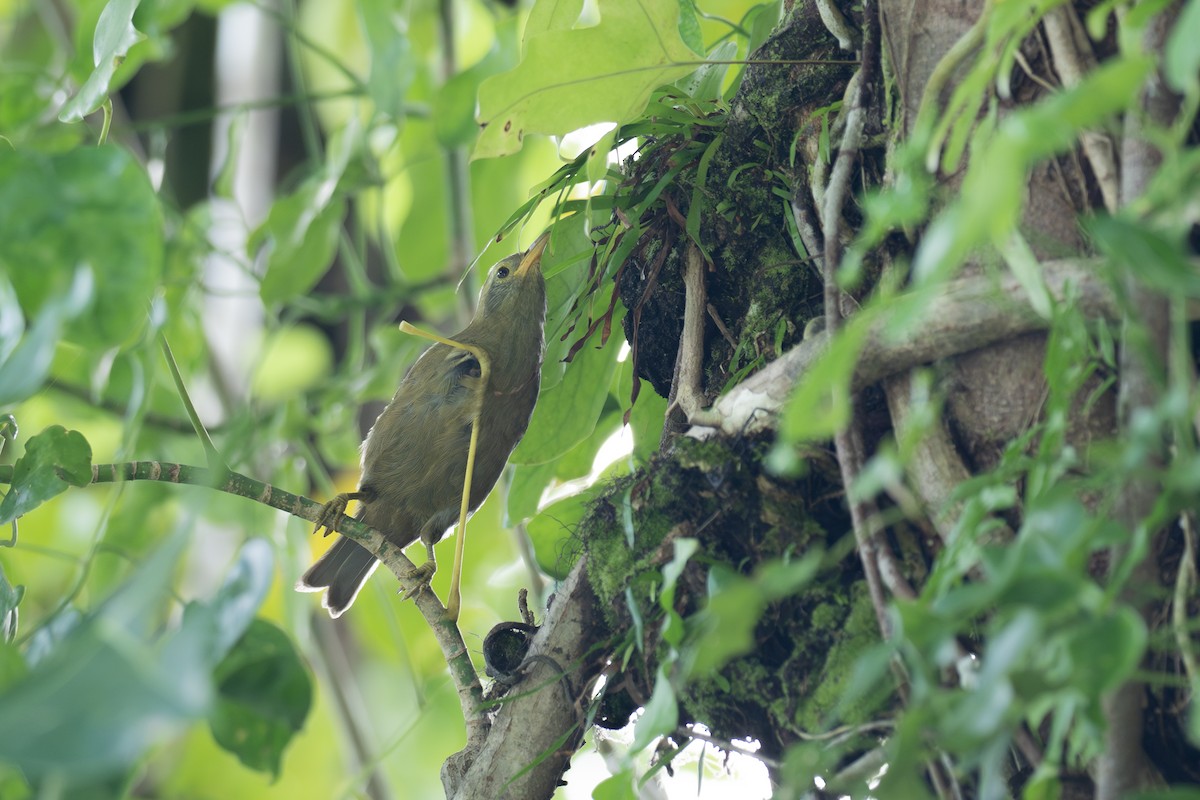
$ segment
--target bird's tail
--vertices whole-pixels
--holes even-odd
[[[333,618],[337,618],[351,606],[364,583],[379,563],[367,550],[352,540],[344,537],[339,537],[338,541],[315,562],[296,583],[297,591],[313,592],[327,589],[322,604]]]

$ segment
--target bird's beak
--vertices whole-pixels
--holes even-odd
[[[515,272],[516,275],[523,277],[533,268],[540,268],[541,256],[547,245],[550,235],[549,230],[540,236],[523,256]]]

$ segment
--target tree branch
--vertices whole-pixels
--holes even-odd
[[[588,689],[603,661],[589,657],[596,642],[603,640],[602,615],[586,575],[587,557],[583,556],[557,590],[524,663],[531,667],[524,682],[510,691],[500,707],[482,747],[473,749],[470,744],[443,765],[442,780],[448,797],[463,800],[529,799],[550,798],[584,734],[582,706],[589,696]]]
[[[314,500],[285,491],[235,472],[228,472],[219,477],[208,469],[182,464],[153,461],[135,461],[115,464],[93,464],[92,469],[92,484],[144,480],[201,486],[250,499],[314,523],[324,506]],[[466,725],[468,746],[477,745],[486,738],[489,723],[482,707],[482,688],[457,625],[447,617],[446,610],[432,591],[419,591],[415,598],[415,603],[429,625],[445,658],[456,687]],[[400,548],[387,541],[380,532],[344,514],[335,527],[339,533],[358,542],[389,568],[406,590],[416,589],[421,585],[409,577],[417,569]],[[11,484],[14,470],[10,464],[0,467],[0,484]]]
[[[1118,407],[1122,431],[1127,433],[1138,415],[1156,406],[1166,385],[1169,339],[1170,299],[1143,284],[1131,267],[1123,279],[1128,305],[1120,340]],[[1153,768],[1142,746],[1144,718],[1145,685],[1141,679],[1130,679],[1102,700],[1107,727],[1104,752],[1097,758],[1096,800],[1116,800],[1153,782]],[[1113,572],[1123,569],[1128,558],[1136,559],[1118,596],[1148,620],[1155,601],[1149,592],[1160,584],[1156,552],[1159,531],[1145,529],[1162,488],[1156,477],[1135,473],[1116,495],[1115,516],[1130,534],[1131,542],[1112,548],[1109,564]],[[1143,86],[1137,106],[1126,114],[1121,159],[1120,203],[1125,209],[1142,196],[1161,164],[1162,155],[1150,141],[1149,130],[1168,126],[1178,113],[1179,103],[1155,70]],[[1177,2],[1147,24],[1142,43],[1147,52],[1161,53],[1180,6]],[[1157,473],[1168,460],[1165,431],[1158,449],[1147,454],[1145,466]],[[1149,547],[1139,547],[1138,538],[1144,537]]]
[[[997,276],[977,275],[952,280],[923,302],[923,317],[898,334],[888,329],[896,326],[885,316],[873,324],[852,378],[851,389],[856,391],[913,367],[962,354],[1033,331],[1046,330],[1050,321],[1036,314],[1022,286],[1010,275]],[[725,394],[710,407],[690,420],[694,426],[689,434],[702,439],[718,431],[731,436],[774,427],[774,416],[783,406],[797,383],[828,348],[829,334],[824,331],[811,336]],[[1042,270],[1049,294],[1061,303],[1070,295],[1086,317],[1116,320],[1120,315],[1112,292],[1099,273],[1097,259],[1075,258],[1043,262]],[[1200,307],[1188,308],[1190,319],[1200,318]],[[913,296],[900,296],[894,305],[904,306]]]

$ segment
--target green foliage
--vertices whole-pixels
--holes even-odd
[[[555,579],[574,561],[578,526],[609,483],[649,462],[657,454],[666,401],[637,389],[636,353],[621,360],[623,307],[615,286],[622,269],[645,269],[661,251],[661,229],[722,258],[705,211],[731,225],[738,212],[722,196],[748,166],[711,181],[728,138],[725,103],[739,83],[732,61],[762,43],[777,25],[784,4],[600,0],[597,21],[580,0],[540,0],[514,14],[473,0],[448,7],[385,0],[287,3],[276,19],[286,32],[289,95],[274,103],[298,134],[287,172],[266,208],[244,203],[236,177],[252,127],[235,124],[212,197],[188,198],[175,154],[226,99],[193,101],[180,83],[160,92],[141,67],[153,60],[180,59],[178,73],[207,74],[188,51],[200,19],[223,0],[73,3],[61,19],[20,2],[0,24],[0,410],[32,430],[0,501],[0,523],[21,517],[21,538],[0,551],[0,796],[341,796],[362,793],[367,778],[423,797],[438,792],[437,765],[461,745],[458,703],[446,688],[443,662],[410,607],[379,574],[340,623],[344,649],[312,623],[313,602],[283,590],[313,554],[299,524],[207,489],[152,484],[73,490],[89,483],[92,461],[203,458],[157,349],[160,330],[172,344],[221,456],[231,466],[293,490],[326,496],[353,486],[363,404],[385,400],[422,346],[395,331],[400,317],[452,332],[473,300],[479,268],[523,246],[549,224],[553,240],[543,264],[550,298],[542,397],[503,487],[472,517],[463,628],[479,632],[510,611],[519,584],[510,528],[526,521],[538,569]],[[1117,334],[1049,296],[1027,239],[1026,176],[1073,154],[1084,131],[1115,131],[1153,69],[1183,96],[1185,111],[1200,103],[1196,42],[1200,3],[1185,3],[1163,54],[1142,52],[1141,34],[1158,4],[1099,4],[1087,16],[1093,37],[1101,38],[1117,5],[1119,50],[1073,89],[1049,91],[1039,102],[1008,109],[1020,46],[1055,2],[991,3],[886,166],[888,185],[857,197],[846,218],[863,219],[840,272],[857,282],[879,265],[872,259],[919,238],[909,274],[917,291],[876,293],[800,382],[781,419],[781,442],[822,442],[850,420],[851,375],[871,323],[900,334],[927,310],[928,298],[967,262],[1005,266],[1051,326],[1044,365],[1046,402],[994,466],[956,489],[954,528],[915,597],[891,604],[893,635],[872,649],[875,614],[860,592],[831,597],[829,567],[836,542],[781,548],[770,557],[712,564],[697,539],[679,538],[666,556],[633,549],[656,548],[687,510],[728,501],[713,465],[687,467],[716,477],[705,497],[668,497],[667,509],[648,513],[635,478],[605,494],[616,534],[611,549],[608,602],[629,616],[634,636],[613,661],[632,669],[640,658],[654,685],[633,736],[641,749],[679,729],[679,701],[767,692],[779,675],[741,671],[773,609],[809,597],[804,623],[829,643],[770,709],[783,741],[843,722],[862,728],[829,740],[814,738],[786,750],[780,792],[805,789],[880,746],[889,770],[873,796],[928,795],[922,765],[950,756],[980,796],[1007,792],[1003,771],[1020,725],[1045,734],[1045,762],[1024,797],[1055,796],[1058,771],[1091,758],[1104,742],[1102,696],[1174,647],[1121,597],[1145,537],[1113,522],[1111,496],[1134,473],[1164,487],[1147,527],[1192,509],[1200,486],[1188,352],[1174,352],[1159,403],[1121,441],[1075,443],[1072,416],[1113,382]],[[1200,293],[1189,245],[1200,169],[1188,124],[1150,132],[1165,162],[1143,198],[1118,215],[1082,221],[1116,288],[1130,282],[1168,294],[1179,342],[1186,299]],[[914,413],[920,423],[869,465],[854,497],[888,493],[887,523],[913,511],[905,483],[922,435],[942,424],[938,382],[924,383]],[[846,108],[837,98],[822,99],[813,128],[818,159],[829,165]],[[237,353],[220,350],[205,322],[230,297],[247,302],[224,319],[262,322],[238,330]],[[562,136],[590,122],[614,125],[572,158],[532,133]],[[635,797],[640,767],[624,756],[619,772],[595,788],[595,798]],[[604,467],[598,481],[592,467],[612,435],[629,423],[634,454]],[[797,133],[778,123],[797,187],[813,177]],[[766,360],[744,342],[731,364],[731,388]],[[320,701],[308,665],[317,676],[343,682],[346,704]],[[897,659],[910,689],[903,709],[889,703]],[[682,598],[685,570],[707,579],[707,596]],[[635,180],[613,163],[616,148],[636,146]],[[243,279],[231,290],[208,266],[220,258]],[[783,350],[788,320],[769,319],[762,332]],[[1177,448],[1162,465],[1146,463],[1168,431]],[[370,765],[350,777],[338,754],[356,741],[356,763]],[[819,526],[785,505],[780,524]],[[1097,580],[1097,560],[1118,553],[1106,584]],[[962,172],[953,194],[938,189],[941,177]],[[865,778],[835,788],[864,795]],[[215,220],[239,220],[230,240]]]
[[[27,513],[51,498],[67,490],[69,486],[87,486],[91,481],[91,447],[79,431],[68,431],[60,426],[52,426],[29,440],[24,454],[14,465],[12,485],[0,503],[0,524],[8,523]]]
[[[652,0],[603,0],[599,3],[600,23],[586,28],[569,28],[576,20],[571,8],[542,0],[540,4],[553,6],[537,16],[538,29],[526,32],[524,56],[516,68],[482,82],[479,94],[479,120],[484,129],[475,147],[474,158],[502,156],[518,151],[526,133],[563,134],[596,122],[628,123],[644,111],[654,89],[693,71],[695,55],[679,34],[679,4]]]
[[[311,703],[312,687],[305,668],[286,633],[266,620],[256,619],[212,672],[218,696],[209,718],[214,737],[221,746],[234,753],[247,767],[279,775],[283,751],[307,718]]]
[[[148,309],[162,278],[164,237],[163,211],[144,170],[126,149],[108,145],[53,154],[0,149],[0,272],[10,280],[26,317],[45,312],[58,323],[73,319],[65,339],[95,351],[114,346],[127,346],[145,328]],[[81,268],[90,271],[91,289],[73,288]],[[40,318],[30,336],[52,337],[38,330]],[[87,303],[87,311],[76,310],[81,303]]]
[[[177,532],[111,597],[89,616],[61,614],[56,624],[41,629],[31,641],[26,658],[29,671],[6,681],[0,699],[0,726],[22,735],[5,737],[0,760],[18,765],[34,786],[46,780],[81,786],[121,773],[166,734],[204,717],[214,700],[213,679],[223,677],[217,664],[249,625],[268,588],[273,570],[271,550],[260,540],[248,543],[227,582],[211,601],[188,603],[179,624],[164,632],[155,632],[161,624],[158,613],[187,539]],[[293,683],[307,691],[308,677],[294,667]],[[227,690],[228,680],[221,682],[222,697]]]
[[[95,68],[74,97],[63,106],[58,117],[64,122],[76,122],[95,111],[107,100],[114,74],[131,47],[146,37],[133,26],[134,16],[141,0],[114,0],[104,6],[96,23],[93,50],[93,61]]]

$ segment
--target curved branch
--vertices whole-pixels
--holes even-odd
[[[250,499],[308,521],[316,523],[323,505],[309,498],[291,493],[235,472],[220,475],[201,467],[159,461],[134,461],[114,464],[93,464],[92,469],[92,484],[144,480],[202,486]],[[462,636],[455,622],[449,619],[445,608],[431,590],[416,593],[415,602],[431,629],[445,658],[455,685],[466,724],[468,747],[482,742],[487,736],[488,722],[482,706],[482,689]],[[339,533],[358,542],[389,568],[407,591],[417,589],[420,584],[410,578],[416,568],[398,547],[386,540],[380,532],[344,514],[336,526]],[[14,466],[0,466],[0,483],[12,484]]]
[[[898,334],[888,329],[893,326],[886,315],[873,325],[852,378],[851,389],[855,391],[913,367],[969,352],[1019,335],[1049,328],[1049,320],[1038,315],[1017,280],[1010,275],[998,277],[982,275],[959,278],[948,283],[923,303],[923,318]],[[808,338],[718,399],[712,406],[689,420],[694,426],[689,434],[702,439],[712,434],[711,428],[731,436],[773,427],[775,414],[782,408],[795,385],[828,348],[828,332],[821,332]],[[1075,258],[1043,262],[1042,272],[1049,294],[1060,303],[1070,294],[1085,317],[1119,319],[1116,301],[1094,258]],[[892,305],[904,307],[907,297],[900,297]],[[1197,308],[1188,308],[1189,318],[1197,318]]]

